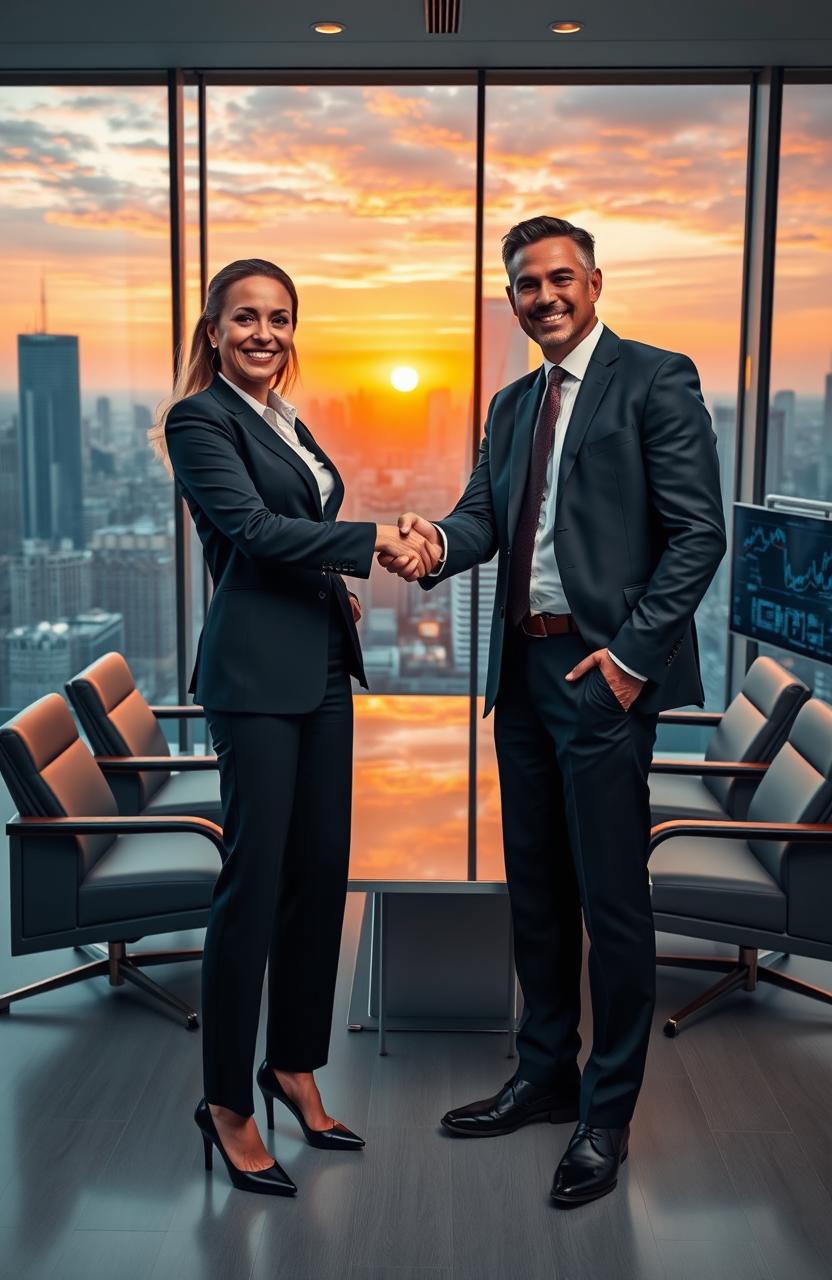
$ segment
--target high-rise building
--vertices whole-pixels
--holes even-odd
[[[111,444],[113,439],[112,408],[111,401],[108,396],[99,396],[96,401],[96,433],[99,443],[106,445]]]
[[[766,460],[766,492],[788,492],[787,478],[785,468],[785,425],[786,417],[784,409],[772,407],[769,412]]]
[[[39,333],[18,335],[19,396],[20,402],[20,466],[23,537],[51,540],[69,539],[75,547],[82,547],[82,456],[78,337],[69,335]]]
[[[0,555],[8,553],[17,548],[21,536],[18,428],[15,419],[0,425]]]
[[[50,692],[63,692],[66,681],[105,652],[123,649],[122,617],[97,610],[73,618],[56,622],[42,621],[34,625],[14,627],[6,634],[5,643],[8,672],[8,704],[17,710]]]
[[[152,700],[161,701],[174,694],[176,671],[176,615],[174,585],[173,540],[170,532],[148,520],[138,520],[132,525],[109,526],[95,531],[91,540],[93,559],[93,595],[96,605],[123,616],[125,652],[138,683]]]
[[[11,605],[11,626],[25,626],[47,620],[64,619],[86,611],[92,603],[92,552],[73,549],[68,540],[56,550],[50,543],[26,540],[18,554],[8,557]]]
[[[459,671],[467,671],[470,659],[471,639],[471,573],[456,574],[451,580],[451,641],[454,667]],[[479,566],[478,639],[478,694],[484,693],[488,661],[492,612],[496,590],[498,561],[495,559]]]
[[[498,390],[529,372],[529,339],[520,327],[512,312],[507,299],[503,298],[487,298],[483,301],[482,326],[483,353],[482,366],[482,394],[483,412],[487,409],[491,399]]]
[[[717,451],[720,474],[720,486],[726,523],[730,524],[734,492],[734,477],[736,453],[736,437],[737,419],[736,406],[730,405],[716,404],[713,413],[713,425],[717,440]]]

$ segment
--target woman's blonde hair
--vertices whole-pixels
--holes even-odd
[[[294,283],[285,271],[267,260],[245,259],[235,261],[222,268],[209,282],[204,308],[195,326],[187,361],[181,363],[170,398],[157,407],[157,420],[148,432],[148,440],[154,453],[172,475],[165,437],[165,423],[172,407],[185,397],[196,394],[210,386],[220,367],[219,351],[211,345],[208,333],[208,324],[216,325],[225,304],[228,289],[240,280],[254,276],[265,276],[276,280],[284,286],[291,299],[293,329],[297,328],[298,296]],[[289,390],[299,375],[299,364],[293,341],[288,356],[272,385],[283,391]]]

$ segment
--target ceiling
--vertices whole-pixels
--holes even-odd
[[[0,71],[147,69],[175,67],[214,69],[293,69],[628,68],[734,67],[776,65],[816,67],[832,65],[832,3],[811,0],[628,0],[463,0],[459,35],[428,36],[425,31],[424,0],[268,0],[242,5],[219,0],[142,0],[137,5],[113,4],[112,0],[82,0],[79,6],[60,0],[4,0]],[[574,36],[553,36],[548,29],[549,22],[566,19],[583,21],[584,29]],[[337,19],[347,28],[341,36],[321,37],[311,30],[312,22]]]

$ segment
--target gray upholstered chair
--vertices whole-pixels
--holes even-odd
[[[704,762],[695,760],[655,759],[651,767],[650,784],[652,823],[683,817],[721,819],[745,817],[751,799],[764,771],[753,766],[770,762],[785,740],[800,708],[811,693],[804,683],[769,657],[758,657],[751,665],[738,693],[724,712],[684,711],[665,712],[659,716],[660,723],[692,726],[713,725],[715,729],[708,742]]]
[[[11,951],[15,956],[71,946],[92,953],[94,962],[0,996],[0,1013],[8,1013],[12,1002],[101,974],[116,986],[128,981],[181,1013],[188,1027],[197,1027],[197,1013],[173,993],[155,983],[143,971],[144,966],[202,958],[200,949],[128,954],[125,944],[143,935],[203,927],[207,922],[213,888],[221,865],[222,829],[206,819],[192,816],[120,816],[106,781],[79,734],[66,702],[55,693],[45,696],[0,727],[0,770],[19,813],[6,825],[10,841]]]
[[[832,961],[832,707],[812,698],[800,709],[787,739],[768,768],[751,801],[746,820],[681,819],[656,825],[652,832],[650,869],[655,926],[659,931],[733,944],[739,948],[739,958],[659,956],[659,964],[721,972],[726,976],[667,1021],[663,1030],[672,1037],[683,1021],[721,995],[741,986],[750,991],[761,980],[832,1004],[832,994],[773,968],[784,955],[795,954]],[[759,950],[775,953],[760,961]]]
[[[158,721],[167,718],[193,718],[203,716],[199,706],[151,706],[138,690],[128,664],[120,653],[111,652],[98,659],[67,683],[66,692],[112,790],[121,813],[154,816],[173,814],[199,816],[221,824],[219,780],[214,756],[173,756]]]

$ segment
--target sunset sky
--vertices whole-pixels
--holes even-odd
[[[298,344],[304,369],[302,396],[336,396],[359,387],[388,396],[389,371],[402,362],[419,369],[422,390],[448,385],[466,396],[470,387],[474,241],[475,93],[473,87],[210,87],[209,92],[209,201],[211,270],[236,256],[267,256],[287,267],[302,294]],[[487,94],[486,295],[502,294],[499,236],[518,218],[547,210],[570,218],[593,230],[606,283],[598,313],[620,333],[689,352],[699,364],[707,397],[735,394],[748,88],[724,86],[493,86]],[[84,393],[118,389],[150,400],[165,389],[169,373],[169,325],[166,102],[164,88],[5,88],[0,91],[0,142],[3,171],[2,249],[5,287],[0,335],[0,390],[16,389],[15,336],[36,326],[41,273],[47,280],[50,330],[80,334]],[[829,359],[832,120],[829,86],[786,86],[774,378],[807,394],[818,394]],[[195,193],[193,147],[188,190]]]

